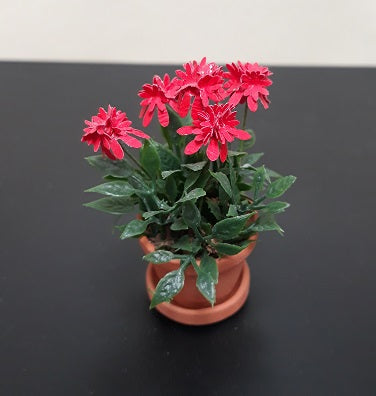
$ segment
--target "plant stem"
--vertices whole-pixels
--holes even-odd
[[[138,167],[147,175],[150,177],[150,176],[146,170],[136,158],[130,153],[126,150],[124,148],[124,152],[136,165]]]

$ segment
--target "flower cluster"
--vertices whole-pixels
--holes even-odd
[[[222,162],[226,161],[228,150],[227,144],[235,139],[246,140],[253,138],[246,130],[234,128],[240,123],[236,119],[236,106],[246,102],[248,109],[254,112],[258,107],[258,100],[266,110],[269,104],[267,87],[273,83],[268,77],[272,74],[266,67],[256,64],[239,62],[226,65],[227,71],[213,62],[208,63],[204,57],[200,62],[192,61],[183,65],[183,70],[176,70],[176,76],[171,79],[167,73],[162,77],[155,75],[151,84],[144,84],[138,95],[142,99],[140,115],[144,128],[149,125],[155,112],[161,127],[167,127],[170,122],[169,107],[184,119],[190,112],[192,119],[192,124],[181,128],[176,131],[179,135],[194,135],[194,139],[187,143],[184,152],[188,156],[200,150],[202,146],[206,146],[206,153],[209,161],[216,161],[219,157]],[[94,151],[101,147],[103,153],[111,159],[121,159],[124,155],[122,148],[117,140],[121,140],[130,147],[141,147],[141,142],[129,135],[133,135],[143,138],[149,138],[146,134],[131,127],[131,122],[127,119],[126,114],[110,106],[107,112],[101,108],[97,116],[92,117],[92,121],[86,121],[88,127],[84,129],[85,134],[82,140],[94,146]]]

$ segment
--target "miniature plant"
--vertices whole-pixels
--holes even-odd
[[[288,203],[277,200],[295,181],[295,176],[282,176],[263,165],[255,166],[264,153],[248,152],[255,144],[255,133],[245,127],[248,110],[255,112],[260,102],[266,110],[269,104],[267,87],[272,84],[268,68],[256,64],[238,62],[227,65],[227,72],[214,63],[207,63],[205,57],[199,63],[195,61],[186,63],[183,70],[177,70],[175,78],[155,76],[152,84],[145,84],[138,94],[142,98],[140,117],[145,128],[156,113],[165,143],[159,143],[140,130],[133,128],[125,113],[109,105],[107,111],[100,107],[98,114],[87,121],[82,141],[94,146],[94,152],[101,150],[102,154],[86,158],[88,162],[102,172],[105,182],[86,191],[102,194],[103,198],[84,204],[89,207],[118,216],[131,212],[137,213],[138,217],[126,224],[117,226],[121,239],[136,238],[145,235],[154,243],[157,250],[143,257],[147,261],[158,264],[179,258],[181,267],[165,275],[158,284],[151,302],[151,308],[162,302],[169,301],[184,287],[184,270],[191,264],[197,273],[197,288],[213,306],[215,299],[215,285],[218,281],[217,258],[226,255],[235,255],[247,247],[252,236],[257,232],[274,230],[282,235],[283,231],[274,218],[288,207]],[[237,108],[240,104],[244,106],[243,120],[241,125],[237,118]],[[131,153],[129,147],[140,149],[138,160]]]

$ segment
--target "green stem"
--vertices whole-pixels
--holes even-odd
[[[147,175],[150,177],[149,173],[146,170],[136,158],[130,153],[126,150],[123,150],[124,152],[133,162],[138,167]]]

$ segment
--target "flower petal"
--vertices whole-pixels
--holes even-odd
[[[110,143],[111,150],[114,155],[117,159],[121,159],[124,157],[124,153],[122,148],[120,144],[119,144],[117,140],[113,139]]]
[[[231,130],[230,128],[230,133],[236,137],[241,140],[247,140],[252,138],[252,137],[247,131],[239,129],[232,128]]]
[[[221,162],[225,162],[228,153],[227,144],[221,144],[220,153],[220,158]]]
[[[134,148],[139,148],[143,145],[142,144],[140,141],[133,137],[129,135],[124,135],[119,138],[121,140],[127,145]]]
[[[193,133],[193,131],[194,127],[192,126],[184,126],[180,128],[175,131],[180,135],[189,135]]]
[[[209,143],[208,147],[206,151],[207,157],[208,157],[210,161],[215,161],[217,160],[219,156],[219,152],[218,141],[215,139],[211,139]]]
[[[188,155],[190,155],[196,153],[202,146],[202,142],[199,141],[195,139],[188,143],[187,146],[185,148],[184,153]]]

